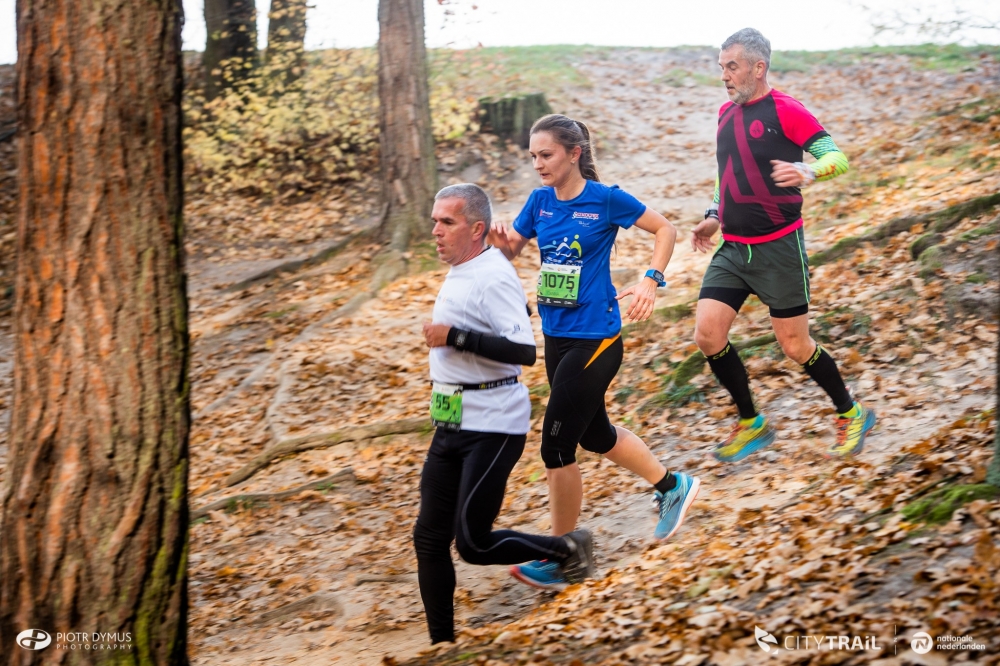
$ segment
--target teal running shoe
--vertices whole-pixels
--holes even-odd
[[[762,414],[758,414],[756,418],[751,421],[739,420],[727,439],[716,447],[713,454],[716,459],[725,462],[735,462],[741,460],[749,455],[770,445],[775,440],[775,432],[771,426],[769,420]]]
[[[564,575],[561,567],[558,563],[548,560],[537,560],[523,564],[511,566],[510,572],[513,577],[521,582],[538,589],[560,591],[566,588],[569,584]]]
[[[825,452],[828,458],[853,456],[857,455],[862,451],[867,434],[872,430],[876,423],[876,414],[874,410],[866,408],[856,401],[851,410],[845,414],[838,415],[837,422],[837,441]]]
[[[572,552],[565,562],[561,564],[550,560],[537,560],[524,564],[511,566],[510,573],[514,578],[528,585],[539,589],[560,591],[572,584],[579,583],[586,579],[595,577],[596,571],[594,564],[592,534],[587,530],[582,529],[571,532],[563,537],[572,545]]]
[[[700,487],[700,480],[696,477],[692,477],[682,472],[673,472],[676,482],[675,488],[661,494],[658,490],[654,492],[654,502],[658,505],[659,519],[654,532],[654,537],[661,540],[667,539],[675,534],[682,524],[687,513],[698,494]]]

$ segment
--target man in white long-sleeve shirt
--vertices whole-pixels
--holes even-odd
[[[533,560],[547,560],[559,563],[568,582],[578,582],[593,575],[592,538],[585,529],[559,537],[533,535],[491,528],[501,508],[508,475],[522,454],[531,415],[527,388],[518,381],[522,365],[535,363],[536,350],[523,288],[512,264],[496,249],[485,245],[491,219],[491,204],[485,192],[473,183],[446,187],[437,194],[432,214],[438,257],[451,266],[434,306],[433,322],[424,325],[425,340],[430,348],[430,371],[432,382],[431,416],[436,429],[422,472],[420,512],[414,532],[420,590],[433,643],[454,640],[453,598],[456,578],[449,548],[453,539],[461,558],[472,564],[516,564]]]

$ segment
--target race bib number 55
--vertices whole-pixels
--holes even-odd
[[[577,307],[580,283],[581,266],[575,266],[543,263],[539,277],[537,291],[538,303],[558,307]]]
[[[454,431],[460,430],[462,417],[462,386],[433,382],[430,410],[433,425]]]

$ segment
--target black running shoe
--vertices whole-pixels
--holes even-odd
[[[579,583],[586,579],[596,577],[596,569],[593,554],[593,536],[586,528],[567,533],[565,537],[573,546],[573,550],[561,567],[567,582],[572,584]]]

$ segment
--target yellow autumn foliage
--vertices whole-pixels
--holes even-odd
[[[189,187],[216,194],[234,193],[269,196],[291,191],[311,192],[333,183],[360,179],[365,171],[378,167],[378,134],[377,52],[373,49],[333,49],[309,53],[304,75],[291,86],[263,68],[248,79],[236,84],[219,97],[207,102],[194,93],[185,98],[185,154]],[[476,128],[476,99],[459,96],[447,81],[433,81],[430,96],[434,140],[440,142],[455,139]]]

